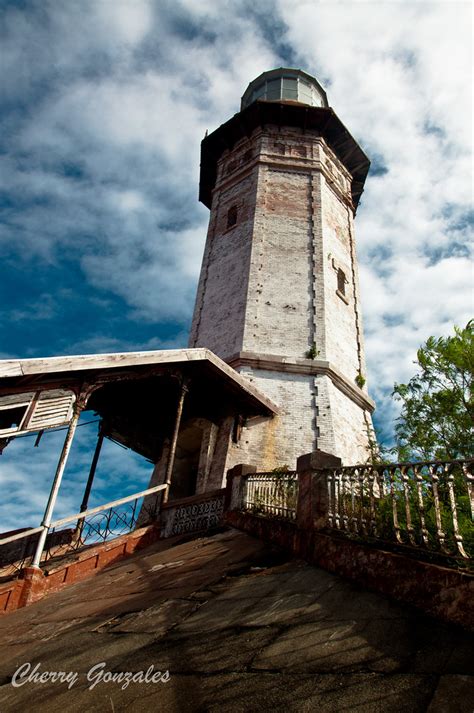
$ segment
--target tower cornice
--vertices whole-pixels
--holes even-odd
[[[294,358],[272,354],[261,354],[253,352],[240,352],[225,360],[227,364],[235,369],[244,367],[259,370],[301,375],[327,375],[336,387],[362,408],[372,413],[375,409],[375,403],[365,392],[356,385],[351,383],[331,362],[325,360]]]
[[[256,165],[261,164],[273,170],[282,171],[289,173],[310,175],[316,171],[320,172],[325,178],[328,186],[339,198],[343,202],[349,207],[353,209],[353,203],[349,191],[343,190],[329,170],[325,162],[319,159],[296,157],[278,157],[274,155],[260,155],[249,162],[237,167],[232,174],[223,176],[217,179],[212,191],[223,191],[240,181],[246,176],[250,175]],[[326,152],[331,155],[326,146],[325,148]]]
[[[217,164],[224,151],[232,149],[239,140],[246,137],[250,138],[255,129],[262,128],[266,125],[297,127],[303,131],[314,132],[323,138],[352,177],[351,191],[353,204],[355,210],[359,202],[370,165],[369,159],[331,108],[312,107],[286,101],[276,102],[256,101],[204,138],[201,144],[201,160],[199,200],[210,209],[212,200],[212,193],[217,179]]]

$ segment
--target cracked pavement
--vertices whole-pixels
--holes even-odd
[[[0,713],[33,709],[50,713],[112,711],[228,712],[253,711],[387,712],[470,713],[474,710],[474,636],[460,628],[445,624],[308,564],[291,559],[288,555],[239,531],[230,529],[211,536],[161,541],[33,605],[0,618]],[[110,674],[124,672],[140,675],[169,671],[168,682],[99,681],[90,691],[94,678],[89,669],[102,662]],[[77,679],[69,689],[67,681],[25,682],[16,687],[11,684],[17,670],[28,662],[38,672],[77,672]]]

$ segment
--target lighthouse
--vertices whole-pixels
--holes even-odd
[[[227,432],[221,431],[226,453],[225,469],[239,463],[252,463],[261,471],[294,466],[299,455],[318,449],[340,456],[344,464],[365,463],[369,457],[374,403],[368,395],[354,225],[355,216],[370,162],[329,104],[325,90],[315,78],[298,69],[281,68],[263,73],[249,84],[242,97],[240,111],[202,140],[199,198],[211,211],[189,342],[190,347],[205,347],[214,352],[276,403],[280,411],[271,418],[255,418],[227,424]]]

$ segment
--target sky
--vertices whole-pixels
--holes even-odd
[[[389,440],[398,408],[390,397],[394,382],[405,382],[413,375],[416,350],[430,335],[449,335],[454,324],[464,326],[473,315],[470,231],[472,227],[472,12],[470,2],[383,1],[249,0],[0,0],[1,90],[0,125],[0,358],[24,357],[186,347],[209,212],[197,199],[200,143],[207,130],[212,131],[239,110],[240,97],[250,81],[266,70],[280,66],[298,67],[319,78],[334,109],[373,162],[356,219],[369,392],[378,405],[374,420],[381,440]],[[17,439],[0,458],[0,483],[11,495],[0,503],[0,531],[15,527],[20,512],[35,525],[45,502],[64,433],[48,433],[31,456],[33,438]],[[104,450],[92,503],[129,493],[146,484],[152,466],[109,442]],[[62,516],[78,509],[98,424],[80,427],[57,511]],[[28,486],[34,476],[34,494]]]

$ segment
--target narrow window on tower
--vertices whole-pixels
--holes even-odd
[[[337,276],[337,281],[339,293],[340,291],[342,295],[345,295],[345,287],[346,279],[344,271],[340,269],[338,269]]]
[[[238,213],[237,210],[237,206],[234,205],[229,208],[227,215],[227,229],[231,228],[233,226],[237,223],[237,217]]]
[[[345,274],[343,270],[339,268],[337,271],[337,289],[336,291],[339,297],[347,304],[349,304],[346,294],[346,286],[347,280]]]

